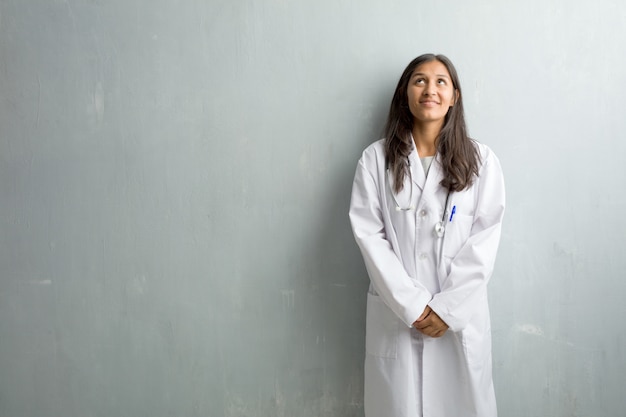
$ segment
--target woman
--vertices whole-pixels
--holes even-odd
[[[350,206],[350,221],[370,278],[366,319],[365,416],[373,417],[495,417],[497,413],[492,377],[490,322],[486,287],[493,270],[500,234],[505,202],[504,184],[499,160],[488,147],[470,139],[466,132],[461,89],[456,71],[449,59],[442,55],[425,54],[412,61],[401,76],[392,100],[383,140],[375,142],[364,151],[356,170]]]

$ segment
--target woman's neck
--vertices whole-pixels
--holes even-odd
[[[441,130],[441,124],[436,124],[432,123],[425,125],[414,125],[412,131],[413,138],[417,152],[420,157],[433,156],[436,154],[437,148],[437,139]]]

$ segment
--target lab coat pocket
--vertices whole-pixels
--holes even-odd
[[[366,353],[374,356],[393,359],[397,358],[397,354],[399,331],[399,320],[393,312],[387,306],[379,296],[368,293],[367,300],[366,327]]]
[[[491,366],[491,335],[490,328],[484,329],[485,330],[476,328],[470,324],[460,332],[463,347],[466,358],[467,364],[472,371],[479,371],[484,370]]]
[[[455,214],[452,221],[447,223],[445,231],[443,247],[443,255],[448,258],[454,258],[458,253],[469,238],[473,222],[473,216],[460,214]]]

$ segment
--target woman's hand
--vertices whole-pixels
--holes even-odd
[[[447,324],[428,306],[426,306],[425,310],[419,318],[413,323],[413,327],[414,327],[423,334],[431,337],[436,338],[440,337],[444,335],[448,328]]]

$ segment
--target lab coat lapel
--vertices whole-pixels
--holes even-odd
[[[426,184],[427,179],[418,154],[414,146],[409,156],[409,159],[412,179],[413,183],[423,192]]]
[[[409,155],[410,166],[412,171],[412,175],[413,183],[425,194],[432,194],[436,193],[439,184],[444,177],[443,170],[441,163],[441,158],[439,154],[436,154],[434,160],[433,160],[429,169],[428,176],[425,174],[419,155],[414,147],[412,151]]]
[[[437,193],[440,188],[440,183],[444,177],[443,168],[441,164],[441,158],[438,152],[431,164],[428,174],[425,180],[425,185],[423,189],[423,195],[433,196]],[[422,171],[423,174],[423,168]]]

